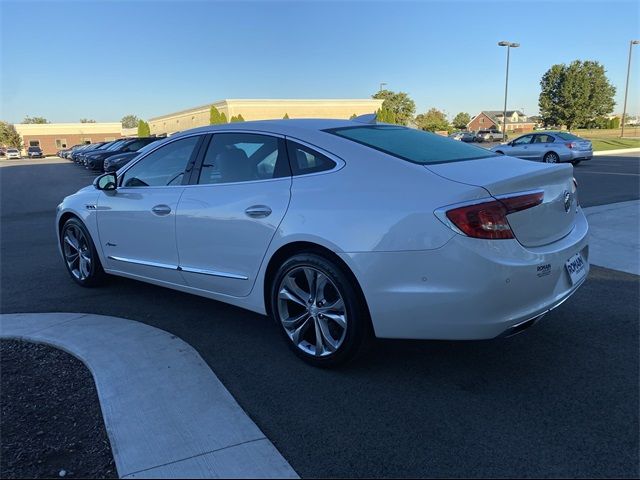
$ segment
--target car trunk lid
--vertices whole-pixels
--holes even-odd
[[[427,169],[440,176],[457,182],[484,188],[492,197],[499,199],[505,196],[513,196],[541,190],[544,194],[542,203],[534,207],[509,214],[507,218],[515,237],[523,246],[534,247],[551,243],[562,238],[571,232],[575,221],[577,197],[574,193],[573,172],[571,165],[553,165],[522,160],[506,156],[498,156],[475,160],[427,165]]]

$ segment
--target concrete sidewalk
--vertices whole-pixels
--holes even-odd
[[[592,264],[633,274],[640,275],[640,200],[584,208],[590,226],[589,255]]]
[[[242,409],[194,349],[175,336],[145,324],[120,318],[78,313],[27,314],[0,314],[0,337],[20,339],[53,345],[74,355],[84,362],[93,374],[118,473],[121,478],[298,478],[294,470]]]

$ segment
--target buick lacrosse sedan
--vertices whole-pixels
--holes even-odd
[[[293,351],[313,365],[332,367],[354,356],[370,337],[418,339],[484,339],[512,335],[531,325],[570,296],[584,281],[588,272],[587,222],[579,204],[571,165],[555,165],[519,160],[432,134],[395,125],[335,120],[278,120],[205,127],[183,132],[158,142],[115,173],[103,174],[91,185],[64,199],[57,209],[56,233],[64,263],[73,280],[84,287],[97,285],[105,274],[119,275],[215,299],[273,317]]]

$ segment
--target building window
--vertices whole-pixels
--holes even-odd
[[[38,140],[30,140],[29,142],[29,146],[32,147],[39,147],[40,145],[40,141]]]
[[[92,142],[91,143],[91,138],[82,138],[81,141],[81,143],[86,144],[91,144]]]
[[[106,142],[110,142],[115,141],[115,138],[113,137],[107,137],[109,138],[105,138],[104,141]]]
[[[56,139],[55,142],[56,148],[59,149],[67,148],[67,143],[66,139]]]
[[[484,123],[484,118],[480,118],[479,123],[482,124]]]

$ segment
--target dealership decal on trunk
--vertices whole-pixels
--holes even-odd
[[[550,274],[551,272],[551,264],[545,264],[537,266],[537,276],[540,277],[546,276]]]

